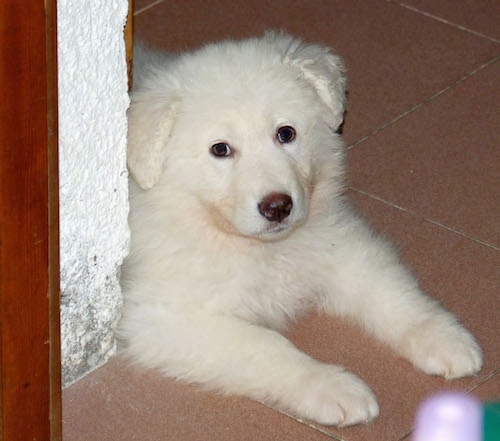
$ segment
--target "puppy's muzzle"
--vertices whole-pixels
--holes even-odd
[[[293,207],[293,203],[292,199],[289,195],[281,193],[270,193],[258,204],[258,208],[261,215],[269,221],[274,222],[281,222],[290,215]]]

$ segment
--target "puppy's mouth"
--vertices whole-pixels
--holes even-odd
[[[279,240],[284,238],[293,232],[296,226],[294,222],[269,222],[261,232],[257,234],[257,237],[262,240],[269,241]]]
[[[237,225],[227,218],[219,213],[215,210],[211,210],[210,213],[211,214],[210,218],[218,229],[226,233],[255,239],[265,241],[272,241],[279,240],[287,236],[295,229],[296,223],[292,221],[286,220],[281,222],[273,221],[268,221],[259,228],[246,230],[246,228],[241,229]]]
[[[280,223],[276,223],[275,225],[269,225],[267,226],[262,234],[267,235],[278,235],[285,231],[286,231],[290,228],[288,226]]]

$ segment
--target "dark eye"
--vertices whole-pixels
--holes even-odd
[[[231,155],[232,151],[229,145],[225,143],[220,142],[213,145],[210,149],[211,154],[216,157],[227,157]]]
[[[294,128],[290,126],[284,126],[279,128],[276,135],[279,142],[283,144],[292,142],[295,138],[296,134],[296,132]]]

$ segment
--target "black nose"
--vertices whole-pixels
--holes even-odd
[[[292,209],[293,205],[292,199],[289,195],[280,193],[271,193],[265,197],[258,205],[259,212],[268,220],[271,221],[281,222],[287,217],[288,217]]]

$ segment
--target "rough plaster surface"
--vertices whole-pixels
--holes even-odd
[[[61,325],[63,384],[68,385],[106,361],[117,350],[112,331],[120,317],[121,295],[119,283],[119,267],[128,250],[126,144],[126,111],[128,104],[125,52],[123,32],[127,11],[127,0],[58,0],[59,116],[61,283]]]

